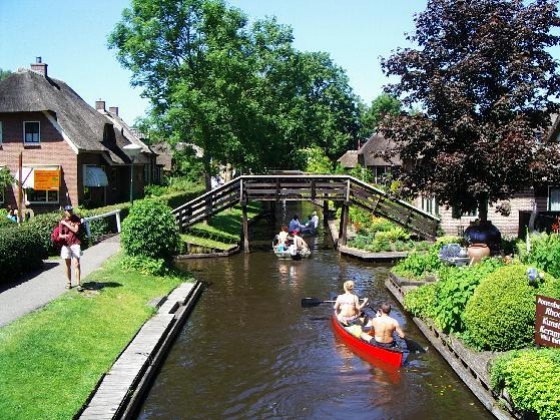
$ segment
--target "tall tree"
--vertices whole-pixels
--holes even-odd
[[[361,128],[362,138],[368,138],[372,133],[376,132],[383,118],[389,115],[399,115],[401,111],[402,107],[401,101],[393,96],[386,93],[382,93],[372,101],[371,105],[365,109],[361,118]]]
[[[559,45],[559,38],[554,32],[560,25],[555,0],[537,0],[530,2],[519,0],[428,0],[426,10],[415,17],[416,31],[408,38],[420,48],[397,49],[388,59],[381,61],[386,76],[400,76],[400,82],[388,87],[388,92],[403,99],[405,105],[419,105],[422,112],[413,116],[401,115],[383,128],[385,135],[396,140],[402,160],[414,163],[403,172],[402,180],[407,192],[433,194],[443,203],[464,211],[478,208],[480,220],[487,221],[487,205],[498,200],[511,198],[514,193],[539,180],[556,163],[558,154],[555,146],[542,143],[536,133],[549,128],[552,114],[558,110],[557,100],[560,89],[557,63],[550,55],[548,48]]]
[[[7,70],[2,70],[0,67],[0,81],[1,81],[7,77],[11,74],[11,72]]]
[[[109,47],[117,50],[117,57],[122,65],[133,72],[132,84],[143,88],[143,96],[149,98],[152,105],[152,120],[172,143],[185,142],[194,144],[204,151],[203,161],[208,189],[211,176],[218,164],[232,164],[242,171],[262,171],[274,167],[286,168],[303,167],[306,157],[298,150],[321,143],[329,155],[352,135],[352,129],[345,116],[352,111],[352,95],[343,72],[335,67],[327,57],[321,56],[321,60],[312,59],[292,48],[293,36],[290,28],[277,23],[275,19],[260,20],[249,26],[247,16],[238,9],[228,7],[223,0],[132,0],[130,9],[126,9],[109,38]],[[315,135],[315,127],[322,124],[330,129]],[[317,84],[324,87],[318,97],[313,94]],[[335,120],[335,125],[326,122],[331,118]]]

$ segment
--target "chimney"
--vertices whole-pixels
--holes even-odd
[[[114,115],[118,117],[119,115],[119,108],[117,107],[110,107],[109,110],[109,112],[113,113]]]
[[[45,77],[47,77],[47,65],[46,63],[42,63],[42,58],[40,57],[36,57],[36,62],[31,64],[31,70],[44,76]]]
[[[97,100],[95,103],[95,106],[96,110],[101,111],[105,111],[105,101],[101,100]]]

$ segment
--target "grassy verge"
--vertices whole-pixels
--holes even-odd
[[[181,235],[182,241],[188,243],[199,246],[220,250],[228,250],[235,246],[239,241],[242,233],[242,209],[239,205],[235,207],[225,210],[212,217],[208,224],[203,222],[194,225],[187,233]],[[249,220],[253,220],[261,213],[262,209],[261,203],[250,203],[247,207],[247,216]]]
[[[134,272],[124,272],[120,264],[123,254],[117,254],[100,269],[92,273],[84,279],[85,292],[79,294],[74,289],[66,293],[43,308],[26,316],[7,326],[0,329],[0,418],[7,419],[70,419],[80,408],[103,373],[107,372],[118,355],[143,324],[156,311],[147,304],[153,298],[166,295],[179,284],[193,279],[185,275],[176,274],[163,277],[156,277]]]

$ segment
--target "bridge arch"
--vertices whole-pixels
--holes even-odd
[[[243,229],[245,250],[248,250],[248,227],[246,215],[246,206],[249,201],[323,201],[323,208],[328,211],[328,201],[342,203],[339,243],[346,244],[349,207],[353,205],[359,206],[375,215],[383,217],[427,239],[435,239],[440,219],[404,201],[392,197],[383,191],[350,176],[344,175],[273,174],[271,175],[242,175],[174,209],[173,213],[181,231],[186,231],[189,227],[237,204],[241,204],[243,208]]]

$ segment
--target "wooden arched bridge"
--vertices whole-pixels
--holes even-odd
[[[185,231],[191,226],[209,218],[213,215],[238,204],[243,207],[243,233],[245,250],[249,250],[248,237],[248,226],[246,206],[249,201],[304,201],[323,202],[324,215],[329,214],[328,205],[329,201],[342,203],[342,207],[339,240],[339,244],[346,244],[347,235],[348,209],[354,204],[376,215],[386,218],[426,239],[435,239],[439,222],[438,218],[401,200],[391,197],[386,193],[353,177],[344,175],[313,175],[303,174],[283,175],[243,175],[196,198],[173,210],[176,219],[181,231]]]

